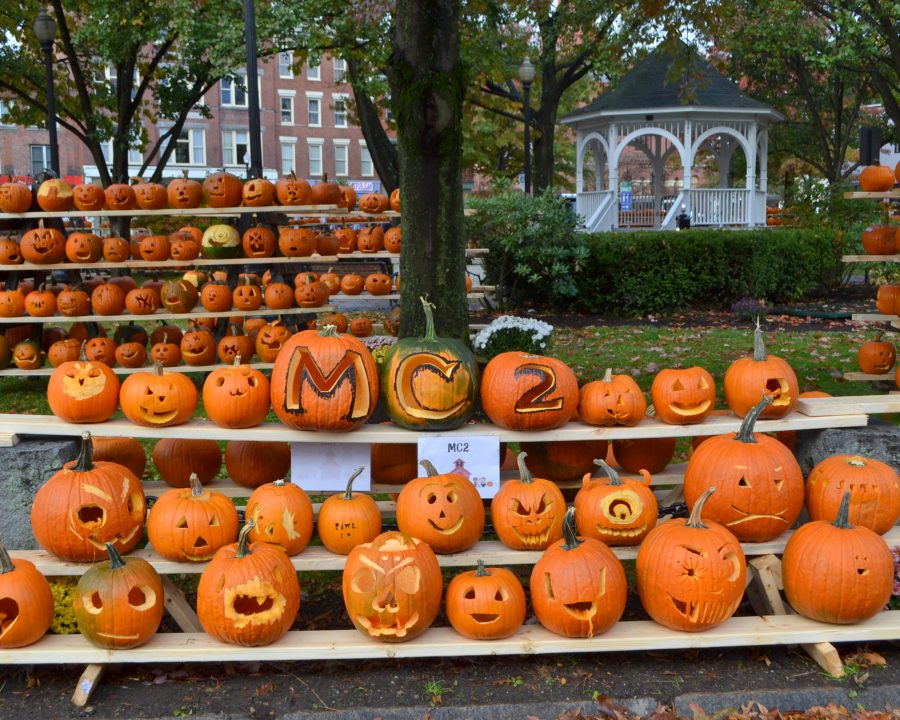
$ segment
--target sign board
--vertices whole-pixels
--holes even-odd
[[[291,443],[291,481],[307,491],[326,491],[343,492],[351,475],[361,466],[365,469],[354,481],[353,487],[355,491],[368,491],[371,486],[371,469],[370,446],[364,443],[337,443]]]
[[[632,208],[633,197],[631,191],[620,191],[619,197],[620,203],[620,211],[630,211]]]
[[[358,194],[373,193],[381,192],[382,187],[380,181],[376,180],[350,180],[348,184],[353,187]]]
[[[418,461],[429,460],[440,473],[456,473],[470,480],[475,486],[482,498],[492,498],[500,488],[499,454],[500,444],[498,435],[460,436],[441,435],[418,438]]]

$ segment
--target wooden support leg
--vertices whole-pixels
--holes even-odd
[[[756,611],[761,614],[779,615],[794,614],[793,610],[783,601],[781,593],[783,589],[780,560],[775,555],[766,555],[755,558],[749,562],[749,570],[747,592],[748,598]],[[830,675],[836,677],[843,677],[845,673],[842,661],[835,647],[831,643],[821,642],[801,644],[802,649]]]
[[[84,670],[79,679],[74,693],[71,700],[73,704],[79,707],[83,707],[87,704],[95,689],[101,680],[107,665],[99,664],[90,664]]]
[[[172,581],[169,576],[162,576],[165,593],[165,609],[184,632],[202,633],[204,631],[193,608],[187,600],[184,594]]]

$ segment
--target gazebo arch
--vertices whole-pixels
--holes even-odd
[[[576,130],[576,207],[588,231],[608,230],[626,226],[676,228],[676,216],[685,211],[694,225],[745,226],[765,225],[766,169],[769,125],[784,118],[768,106],[744,95],[738,87],[720,75],[688,45],[678,41],[660,45],[621,79],[616,87],[585,107],[560,120]],[[692,182],[697,154],[714,137],[724,141],[712,151],[719,166],[721,185],[730,177],[730,159],[738,146],[745,154],[747,169],[744,187],[694,188]],[[583,179],[585,155],[590,147],[602,147],[608,188],[585,191]],[[641,178],[638,183],[651,186],[651,194],[635,194],[621,172],[625,158],[634,164],[634,150],[647,158],[650,178]],[[673,152],[678,152],[682,177],[669,179],[675,186],[673,193],[666,194],[663,187],[666,164]],[[673,66],[684,69],[676,80],[669,79]],[[663,139],[650,142],[635,142],[644,137]]]

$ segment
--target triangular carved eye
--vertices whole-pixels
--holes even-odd
[[[464,594],[464,598],[468,600],[474,600],[476,596],[475,588],[469,587]]]
[[[185,517],[182,517],[178,522],[175,527],[178,529],[186,529],[188,525]]]
[[[708,389],[709,387],[708,383],[705,378],[701,375],[698,382],[698,386],[702,389]]]
[[[514,499],[512,509],[511,507],[512,512],[518,515],[523,516],[527,516],[531,514],[529,510],[521,504],[519,500]]]
[[[747,488],[751,488],[751,484],[749,482],[746,477],[742,476],[741,477],[737,484],[739,488],[740,487]]]
[[[684,386],[682,384],[680,380],[677,379],[673,381],[672,386],[672,390],[675,391],[682,391],[684,390]]]

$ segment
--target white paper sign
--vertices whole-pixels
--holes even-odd
[[[370,459],[370,449],[368,444],[362,443],[291,443],[291,481],[307,491],[344,491],[350,477],[357,468],[364,467],[363,472],[354,480],[353,487],[354,491],[369,491],[371,484]]]
[[[470,480],[483,498],[492,498],[500,488],[499,451],[500,443],[498,435],[461,436],[439,435],[418,438],[418,461],[428,459],[440,473],[456,473]]]

